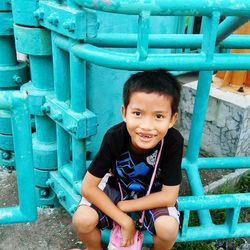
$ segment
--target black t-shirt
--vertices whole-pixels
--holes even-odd
[[[112,172],[117,179],[118,179],[127,195],[138,196],[146,195],[153,171],[154,166],[160,147],[161,142],[159,142],[157,146],[145,154],[135,153],[131,148],[131,140],[124,122],[122,122],[109,129],[104,136],[100,149],[96,156],[93,160],[88,169],[91,174],[102,179],[106,173]],[[162,184],[170,186],[181,184],[181,164],[183,149],[183,138],[179,131],[171,127],[164,138],[164,143],[159,163],[158,165],[156,177],[152,188],[152,192],[160,191]]]

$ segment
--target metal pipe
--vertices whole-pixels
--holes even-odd
[[[187,160],[191,162],[192,163],[196,161],[197,161],[199,153],[202,134],[205,118],[208,101],[210,88],[211,85],[213,72],[211,71],[201,71],[199,74],[198,84],[195,101],[192,119],[191,123],[191,127],[190,131],[187,151],[186,156]]]
[[[250,70],[250,54],[224,54],[214,53],[213,60],[207,62],[205,56],[199,53],[193,54],[149,54],[146,61],[138,61],[137,54],[127,53],[122,53],[111,50],[99,48],[89,44],[84,44],[78,43],[71,48],[74,54],[80,58],[98,65],[116,69],[133,70],[146,70],[151,69],[166,68],[170,70],[192,71],[196,71],[200,70],[204,71],[211,70]],[[70,43],[67,38],[60,37],[58,36],[53,42],[61,49],[68,51],[70,46]]]
[[[149,34],[149,47],[154,48],[201,48],[203,36],[202,34]],[[136,46],[138,37],[137,34],[111,33],[113,34],[105,33],[99,33],[97,37],[93,38],[86,37],[85,42],[96,46],[102,47],[135,48]],[[227,38],[221,42],[220,47],[223,48],[250,48],[250,35],[231,35]],[[70,42],[66,37],[56,36],[55,42],[60,48],[68,52],[70,47]]]
[[[189,210],[193,211],[205,209],[222,209],[226,208],[245,207],[249,207],[250,201],[250,195],[246,193],[240,193],[236,194],[221,194],[213,195],[191,196],[180,196],[178,199],[180,205],[180,210]]]
[[[57,150],[58,169],[60,170],[64,165],[69,164],[70,160],[70,136],[68,132],[63,129],[60,125],[56,125],[57,144],[58,145]]]
[[[72,53],[70,53],[70,92],[71,94],[70,99],[71,109],[75,112],[82,112],[86,111],[86,62],[77,57]]]
[[[98,65],[116,69],[133,70],[146,70],[151,69],[166,68],[169,70],[195,71],[202,70],[200,71],[217,70],[250,70],[250,54],[220,54],[214,53],[213,60],[207,61],[205,55],[201,54],[153,54],[149,55],[145,61],[138,61],[136,54],[122,53],[117,52],[98,48],[91,45],[84,44],[84,45],[79,44],[75,45],[73,49],[75,54],[81,58]]]
[[[30,115],[28,108],[27,100],[27,96],[25,93],[15,92],[6,92],[2,91],[4,92],[0,92],[0,100],[4,100],[0,104],[1,108],[9,108],[11,105],[12,113],[12,123],[15,153],[16,169],[17,182],[18,190],[19,206],[0,208],[0,224],[5,224],[21,222],[32,221],[36,220],[37,217],[35,189],[32,151],[31,138]],[[9,96],[6,99],[5,96]]]
[[[198,16],[211,15],[211,13],[215,11],[219,11],[222,15],[245,16],[250,16],[250,4],[249,0],[236,0],[232,1],[222,0],[190,0],[185,2],[182,0],[171,1],[161,0],[156,1],[152,0],[143,0],[145,1],[137,0],[133,1],[133,2],[125,0],[109,0],[105,1],[101,0],[73,0],[78,4],[83,7],[101,11],[123,14],[132,15],[137,15],[144,11],[150,11],[152,15],[161,15],[170,16],[174,15],[179,16]]]
[[[203,36],[202,34],[192,34],[194,35],[188,34],[149,34],[149,48],[184,48],[197,49],[201,47]],[[105,33],[101,33],[95,38],[86,38],[85,42],[99,47],[128,48],[135,48],[137,41],[137,34],[131,34],[117,33],[111,34]],[[250,35],[231,35],[220,43],[220,48],[227,48],[244,49],[250,48]]]
[[[69,61],[68,54],[67,54],[57,46],[55,44],[54,40],[57,36],[53,31],[52,33],[52,43],[53,59],[54,79],[54,85],[56,98],[60,101],[65,101],[69,100],[70,94],[70,90],[69,65]],[[69,42],[68,49],[71,43],[67,40]]]
[[[71,97],[70,96],[71,109],[75,112],[82,113],[86,111],[86,98],[87,100],[86,93],[87,93],[86,88],[86,62],[82,60],[77,57],[72,53],[70,53],[70,75]],[[83,177],[86,172],[86,147],[84,139],[78,139],[72,138],[72,157],[73,177],[73,181],[82,181]]]
[[[250,17],[230,17],[232,16],[228,17],[218,26],[218,31],[217,35],[216,42],[217,45],[226,38],[233,32],[241,26],[247,22],[248,22],[249,18]]]
[[[203,195],[204,191],[200,176],[196,162],[198,158],[199,154],[201,139],[205,118],[208,101],[209,93],[213,72],[211,71],[201,71],[199,75],[197,92],[196,95],[193,114],[191,123],[191,127],[189,137],[188,146],[187,150],[186,157],[190,164],[186,170],[189,180],[191,190],[193,195]],[[200,210],[198,213],[201,224],[203,225],[211,223],[211,218],[208,210]]]
[[[1,53],[0,60],[0,66],[7,66],[16,65],[17,63],[15,47],[14,37],[13,35],[9,36],[2,36],[1,34],[0,45],[0,49]]]
[[[50,144],[56,142],[56,137],[55,124],[51,119],[46,116],[35,116],[36,132],[36,137],[39,142],[45,144]]]
[[[56,46],[54,41],[58,36],[52,31],[52,45],[53,57],[54,81],[55,95],[58,100],[64,102],[68,101],[70,97],[70,83],[69,72],[68,55],[62,50],[57,46]],[[58,169],[59,169],[70,162],[70,136],[61,126],[57,124],[56,127],[57,140],[58,150],[57,154],[58,164]]]
[[[197,164],[199,169],[219,169],[226,168],[230,169],[241,168],[250,168],[250,157],[215,157],[213,158],[199,158],[197,162]]]
[[[53,88],[53,72],[52,57],[50,56],[36,56],[30,55],[29,57],[31,69],[31,80],[34,87],[40,90],[52,90]],[[44,73],[41,73],[41,65],[43,65],[42,69]]]
[[[250,157],[211,157],[207,158],[198,158],[196,162],[192,163],[197,165],[199,170],[200,169],[231,169],[246,168],[250,168]],[[187,169],[188,168],[190,163],[189,162],[186,158],[183,158],[182,163],[182,167],[183,169]]]

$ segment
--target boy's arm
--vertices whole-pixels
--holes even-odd
[[[133,237],[135,232],[135,228],[133,220],[124,212],[119,209],[109,198],[98,186],[101,180],[101,178],[96,177],[90,173],[88,172],[87,172],[84,178],[81,190],[82,195],[90,202],[94,204],[97,207],[105,214],[111,218],[120,225],[122,229],[123,239],[123,246],[129,246],[133,241]]]
[[[147,196],[142,197],[137,199],[131,200],[120,201],[117,205],[122,211],[127,212],[141,211],[151,209],[163,207],[167,207],[174,206],[176,202],[178,196],[179,190],[179,185],[173,186],[171,186],[163,185],[161,191],[153,193]]]

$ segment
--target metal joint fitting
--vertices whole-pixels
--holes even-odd
[[[74,32],[76,28],[76,24],[75,21],[71,20],[68,19],[68,20],[63,23],[63,28],[69,31],[70,32]]]
[[[18,84],[21,84],[23,82],[22,77],[21,77],[18,75],[14,75],[13,78],[14,82]]]
[[[76,212],[77,206],[75,205],[73,205],[69,208],[69,212],[72,214],[74,214],[75,210]]]
[[[48,22],[53,25],[56,26],[57,26],[59,22],[59,18],[57,14],[56,13],[55,11],[54,13],[53,13],[48,16]]]
[[[53,181],[50,179],[48,179],[46,183],[46,185],[52,188],[54,188],[54,181]]]
[[[41,106],[41,111],[45,114],[51,113],[50,112],[50,106],[46,105],[48,104],[43,104],[45,105]]]
[[[5,0],[6,4],[11,5],[11,0]]]
[[[70,132],[74,134],[76,134],[77,130],[77,127],[75,126],[70,126],[66,128],[68,132]]]
[[[63,120],[62,114],[54,114],[56,115],[52,116],[52,120],[53,119],[58,122],[62,122]]]
[[[7,160],[11,158],[11,154],[10,153],[6,151],[2,151],[1,153],[2,157],[2,159]]]
[[[60,200],[64,201],[66,198],[66,196],[64,192],[63,191],[59,191],[57,195],[57,198]]]
[[[40,8],[35,11],[34,12],[34,17],[39,21],[43,21],[44,19],[44,10]]]
[[[40,195],[41,197],[45,197],[48,196],[48,191],[45,189],[41,189],[40,191]]]

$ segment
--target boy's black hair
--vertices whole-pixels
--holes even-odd
[[[171,107],[172,111],[172,115],[178,112],[178,108],[180,100],[181,85],[174,76],[165,70],[159,69],[161,70],[154,70],[144,71],[136,73],[129,77],[129,78],[125,83],[123,89],[123,103],[126,109],[127,107],[131,96],[134,92],[157,93],[161,95],[166,95],[171,97],[172,99]]]

